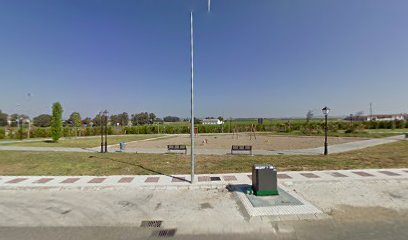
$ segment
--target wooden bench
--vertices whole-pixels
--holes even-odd
[[[234,151],[249,151],[252,156],[252,146],[250,145],[232,145],[231,149],[231,153],[232,155]]]
[[[187,149],[186,145],[167,145],[168,152],[171,151],[185,151],[185,154],[187,154]]]

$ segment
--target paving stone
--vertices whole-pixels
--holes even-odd
[[[101,182],[105,181],[106,178],[95,178],[91,179],[88,183],[103,183]]]
[[[339,172],[328,172],[326,173],[334,177],[348,177],[348,176],[343,174]]]
[[[321,178],[319,176],[313,173],[299,173],[305,177],[310,178]]]
[[[185,177],[172,177],[172,182],[186,182]]]
[[[73,183],[77,182],[80,178],[69,178],[65,179],[65,180],[60,183],[62,183],[66,184],[67,183]]]
[[[277,174],[277,178],[282,179],[292,179],[292,177],[286,174]]]
[[[143,182],[150,183],[157,183],[159,181],[159,177],[147,177],[145,181]]]
[[[211,181],[210,176],[198,176],[198,182],[207,182]]]
[[[223,176],[221,177],[225,180],[223,181],[235,181],[238,179],[234,176],[228,175],[230,176]]]
[[[379,171],[380,173],[390,176],[400,176],[400,174],[394,172],[388,171]]]
[[[29,178],[17,178],[13,179],[5,183],[7,183],[14,184],[19,183],[28,179]]]
[[[353,173],[363,177],[371,177],[375,175],[373,175],[363,171],[353,171]]]
[[[117,182],[120,183],[129,183],[133,181],[134,179],[134,177],[123,177]]]
[[[33,182],[33,183],[37,184],[35,183],[43,184],[41,183],[46,183],[54,179],[52,178],[43,178],[39,179]]]

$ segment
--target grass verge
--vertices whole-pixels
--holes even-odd
[[[38,152],[0,151],[0,175],[139,175],[162,174],[190,174],[190,156],[178,154],[143,154],[121,153],[80,153],[58,152]],[[196,174],[213,173],[248,172],[254,163],[270,163],[276,166],[280,171],[295,170],[317,170],[340,169],[387,168],[395,168],[408,167],[408,141],[400,141],[394,143],[386,144],[350,152],[325,156],[261,156],[227,155],[223,156],[201,155],[196,156]]]
[[[67,139],[59,140],[58,142],[46,141],[37,141],[27,142],[22,141],[20,142],[2,144],[5,146],[33,147],[61,147],[84,148],[89,148],[96,147],[100,146],[100,141],[101,143],[100,137],[96,136],[97,137],[88,137]],[[108,136],[108,145],[118,144],[120,142],[125,142],[141,140],[145,139],[161,137],[163,135],[125,135],[121,136]]]

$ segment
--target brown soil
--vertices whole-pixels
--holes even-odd
[[[203,149],[227,149],[231,148],[231,145],[252,145],[254,149],[263,150],[277,150],[300,149],[320,147],[324,145],[324,137],[317,136],[286,136],[266,135],[264,134],[256,136],[256,139],[247,133],[242,133],[238,135],[200,135],[196,137],[195,144],[196,148]],[[131,142],[127,143],[127,148],[166,148],[167,145],[178,144],[186,145],[190,146],[191,144],[190,136],[185,135],[178,136],[149,141]],[[338,144],[363,140],[365,138],[337,137],[330,137],[328,141],[330,145]]]

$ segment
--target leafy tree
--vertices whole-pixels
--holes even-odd
[[[180,118],[173,116],[167,116],[163,118],[164,122],[176,122],[180,121]]]
[[[120,125],[120,119],[119,115],[111,115],[110,117],[110,121],[114,127],[115,126]]]
[[[312,119],[314,115],[312,110],[309,110],[306,115],[306,122],[308,122]]]
[[[8,114],[4,113],[0,110],[0,126],[7,126],[8,122],[7,123]]]
[[[81,117],[79,113],[78,112],[74,112],[70,115],[69,120],[72,125],[72,126],[76,128],[81,127]]]
[[[149,113],[149,118],[148,116],[149,120],[149,123],[152,124],[153,124],[154,120],[155,122],[156,116],[154,113]]]
[[[92,121],[92,119],[88,117],[86,117],[86,118],[82,120],[82,124],[88,126],[89,126]]]
[[[194,117],[194,123],[197,124],[202,124],[202,120]]]
[[[223,122],[224,120],[225,119],[221,116],[219,116],[218,119],[219,120]]]
[[[127,126],[129,123],[129,114],[127,112],[123,112],[123,113],[118,115],[120,120],[120,125],[123,126]]]
[[[101,124],[101,116],[102,115],[98,114],[92,119],[92,122],[93,126],[100,126]]]
[[[51,115],[47,114],[42,114],[38,116],[33,118],[33,125],[39,127],[49,127],[51,124]]]
[[[63,132],[62,121],[62,117],[63,109],[60,103],[58,102],[57,102],[53,104],[52,109],[51,128],[51,133],[53,141],[56,142],[62,137]]]
[[[132,115],[132,124],[135,125],[143,125],[149,123],[149,114],[146,112],[141,112],[143,113],[133,114]]]

